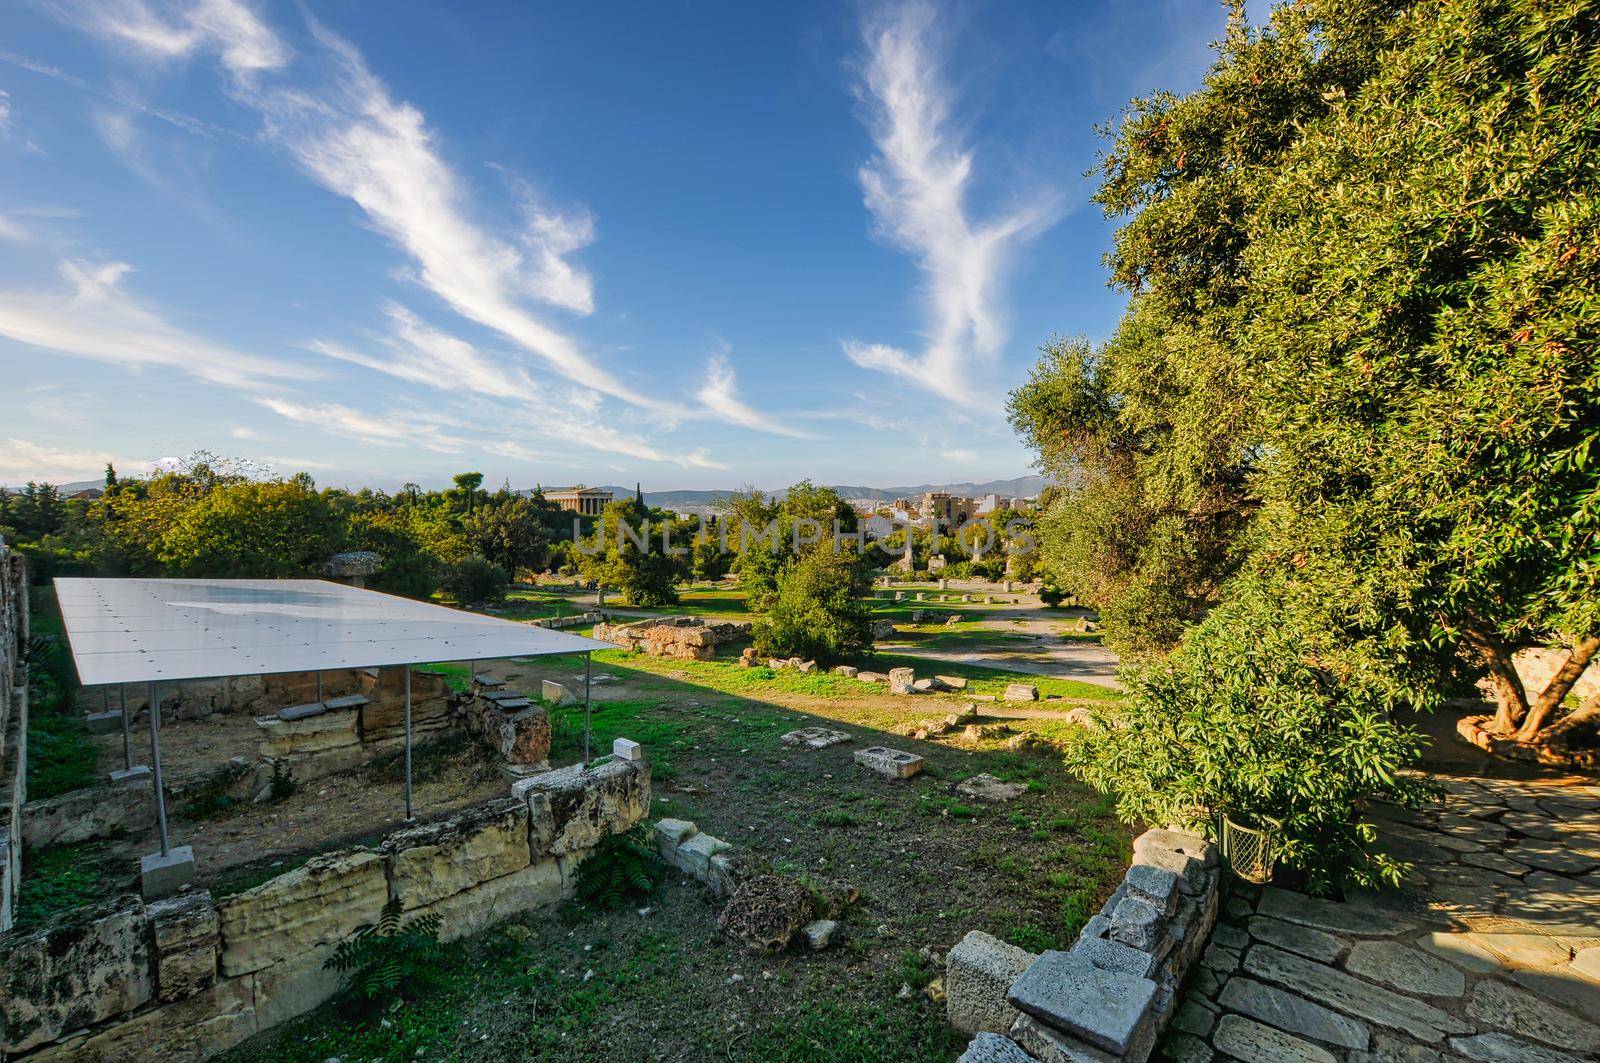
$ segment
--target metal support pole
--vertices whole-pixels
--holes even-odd
[[[412,789],[413,785],[412,766],[412,715],[410,665],[403,665],[404,671],[403,685],[404,695],[405,731],[405,817],[408,822],[413,821]]]
[[[316,703],[323,703],[323,694],[322,671],[318,669],[315,674],[316,678]]]
[[[109,686],[102,685],[102,712],[109,711]]]
[[[586,767],[591,759],[590,736],[590,711],[592,652],[585,651],[585,687],[584,710],[584,763]]]
[[[151,752],[154,792],[161,854],[164,858],[169,852],[169,843],[158,738],[159,722],[159,705],[156,682],[151,681],[148,688]]]
[[[131,769],[131,735],[130,712],[127,701],[126,690],[126,684],[119,684],[119,699],[122,716],[124,771]]]

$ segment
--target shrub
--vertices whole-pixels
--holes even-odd
[[[582,900],[597,907],[606,908],[614,907],[627,898],[647,896],[656,889],[665,873],[665,864],[653,847],[649,828],[641,823],[624,833],[609,836],[602,840],[591,855],[579,865],[575,893]]]
[[[1038,593],[1042,602],[1049,607],[1058,607],[1067,596],[1066,592],[1059,587],[1049,584],[1041,585]]]
[[[403,921],[399,898],[390,898],[385,904],[376,925],[363,928],[340,944],[324,963],[322,968],[339,972],[341,977],[340,993],[347,1005],[359,1011],[369,1011],[393,996],[406,996],[437,978],[441,951],[437,936],[440,920],[436,913]]]
[[[477,555],[470,555],[451,567],[442,582],[442,589],[462,605],[496,603],[502,600],[511,581],[509,573],[503,568]]]
[[[863,597],[868,589],[868,578],[853,557],[818,549],[794,560],[778,575],[776,595],[767,613],[756,621],[753,644],[760,657],[800,657],[825,663],[854,658],[872,649],[872,617]]]
[[[1421,735],[1391,720],[1393,682],[1371,663],[1336,651],[1309,610],[1252,579],[1190,632],[1163,665],[1131,673],[1128,698],[1117,710],[1116,726],[1087,731],[1067,750],[1067,763],[1096,788],[1118,794],[1118,815],[1130,822],[1205,824],[1220,813],[1254,827],[1271,820],[1281,825],[1279,862],[1306,872],[1314,892],[1330,892],[1345,884],[1367,887],[1398,883],[1405,869],[1393,859],[1366,849],[1375,834],[1359,817],[1364,804],[1379,797],[1414,807],[1427,795],[1426,783],[1402,773],[1420,754]]]

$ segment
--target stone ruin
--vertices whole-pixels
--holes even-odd
[[[280,694],[290,692],[306,695],[305,700],[254,720],[261,731],[255,782],[258,797],[270,786],[274,772],[286,773],[298,783],[345,771],[404,747],[405,710],[402,669],[356,669],[324,674],[322,702],[315,701],[315,676],[306,672],[297,676],[271,677]],[[455,723],[450,689],[442,673],[412,668],[412,741],[427,741]],[[330,689],[350,691],[337,696],[328,696]]]
[[[970,932],[947,955],[945,981],[947,1015],[952,1026],[975,1037],[958,1063],[1043,1060],[1147,1061],[1177,1008],[1179,986],[1205,946],[1216,920],[1222,890],[1216,849],[1203,838],[1157,828],[1135,839],[1132,867],[1099,914],[1089,919],[1071,950],[1033,954],[977,931]]]
[[[628,650],[643,652],[652,656],[704,661],[713,659],[717,645],[748,639],[751,633],[750,623],[713,621],[690,616],[665,618],[655,618],[627,624],[600,624],[594,628],[594,638],[613,643]]]
[[[241,893],[219,899],[203,888],[148,903],[133,894],[107,899],[45,925],[0,935],[0,1055],[54,1060],[203,1059],[315,1007],[336,992],[339,974],[322,966],[341,941],[375,922],[386,901],[397,900],[408,917],[437,914],[443,942],[469,936],[514,916],[553,907],[574,894],[577,867],[603,838],[630,829],[650,808],[650,770],[632,742],[633,756],[620,753],[604,763],[545,772],[512,784],[511,793],[436,821],[395,830],[375,843],[325,853]]]

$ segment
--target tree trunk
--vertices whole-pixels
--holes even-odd
[[[1476,653],[1487,670],[1489,683],[1497,704],[1497,710],[1488,730],[1507,736],[1515,732],[1529,710],[1525,690],[1512,662],[1510,647],[1494,634],[1478,630],[1470,630],[1465,633],[1466,640]]]
[[[1600,635],[1577,640],[1563,665],[1554,675],[1530,708],[1517,734],[1517,739],[1524,742],[1531,741],[1536,737],[1550,715],[1567,695],[1585,670],[1590,661],[1600,649]]]
[[[1600,727],[1600,693],[1596,693],[1588,698],[1574,711],[1556,723],[1542,730],[1534,739],[1537,743],[1547,745],[1566,738],[1574,732],[1589,728]]]

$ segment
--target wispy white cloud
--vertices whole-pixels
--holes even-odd
[[[765,432],[797,438],[812,438],[809,434],[784,424],[752,407],[738,396],[735,373],[725,350],[712,354],[708,362],[706,378],[696,397],[708,411],[728,422]]]
[[[121,460],[109,452],[61,449],[37,444],[11,436],[0,442],[0,483],[17,484],[29,481],[59,483],[98,478],[107,463],[113,463],[120,469],[132,472],[147,471],[150,462]]]
[[[8,240],[16,242],[27,242],[30,238],[30,233],[19,223],[5,215],[0,215],[0,239]]]
[[[700,450],[683,453],[664,448],[636,433],[615,428],[597,394],[587,389],[539,381],[522,369],[510,369],[469,342],[426,323],[408,309],[393,302],[385,307],[391,331],[370,336],[370,349],[324,340],[312,340],[306,347],[323,355],[437,389],[441,387],[463,399],[475,399],[482,411],[472,422],[487,425],[515,423],[519,432],[560,445],[683,466],[718,467]],[[532,453],[522,442],[493,438],[484,447],[501,456],[530,460],[523,455]]]
[[[0,135],[6,134],[10,129],[12,122],[12,107],[9,95],[5,90],[0,89]]]
[[[249,355],[203,337],[170,322],[161,311],[142,302],[125,290],[123,280],[133,267],[121,262],[91,262],[71,260],[59,264],[69,290],[52,292],[0,291],[0,335],[18,342],[66,354],[136,368],[162,367],[177,370],[214,384],[254,390],[279,380],[315,378],[316,372],[290,363]]]
[[[382,413],[371,413],[337,403],[315,403],[268,396],[255,399],[260,405],[293,422],[376,446],[413,445],[441,453],[458,453],[467,448],[468,440],[456,433],[448,420],[416,409],[397,409]]]
[[[604,368],[574,338],[534,313],[524,300],[533,300],[583,315],[594,308],[593,288],[587,274],[570,262],[569,256],[592,240],[593,224],[587,213],[570,216],[533,209],[516,246],[496,237],[470,217],[468,200],[458,178],[437,152],[435,135],[418,108],[393,99],[353,46],[315,23],[312,30],[335,66],[332,84],[315,95],[299,87],[239,88],[238,96],[264,114],[269,137],[286,149],[306,173],[330,190],[354,200],[374,227],[408,254],[414,267],[411,277],[466,319],[495,331],[574,382],[641,407],[667,411],[673,404],[628,385]]]
[[[149,57],[162,60],[184,59],[198,53],[213,53],[234,76],[244,77],[285,66],[293,56],[291,50],[263,23],[249,5],[238,0],[199,0],[193,3],[152,5],[141,0],[53,0],[44,4],[62,19],[110,42],[128,46]]]
[[[877,153],[858,173],[878,237],[913,256],[924,275],[929,314],[923,351],[915,353],[887,344],[849,340],[843,345],[847,356],[859,366],[898,375],[953,401],[988,404],[989,389],[974,385],[972,369],[997,357],[1007,337],[1002,311],[1005,276],[1023,245],[1060,217],[1061,197],[1050,189],[1023,197],[990,218],[975,220],[969,215],[968,201],[975,157],[951,128],[951,94],[943,80],[935,34],[937,11],[930,3],[908,2],[872,19],[866,27],[867,60],[860,90]]]
[[[265,438],[261,433],[254,429],[247,426],[237,426],[229,430],[230,438],[249,441],[259,441]]]
[[[940,458],[950,462],[960,464],[973,464],[979,459],[975,451],[968,449],[948,449],[940,451]]]

